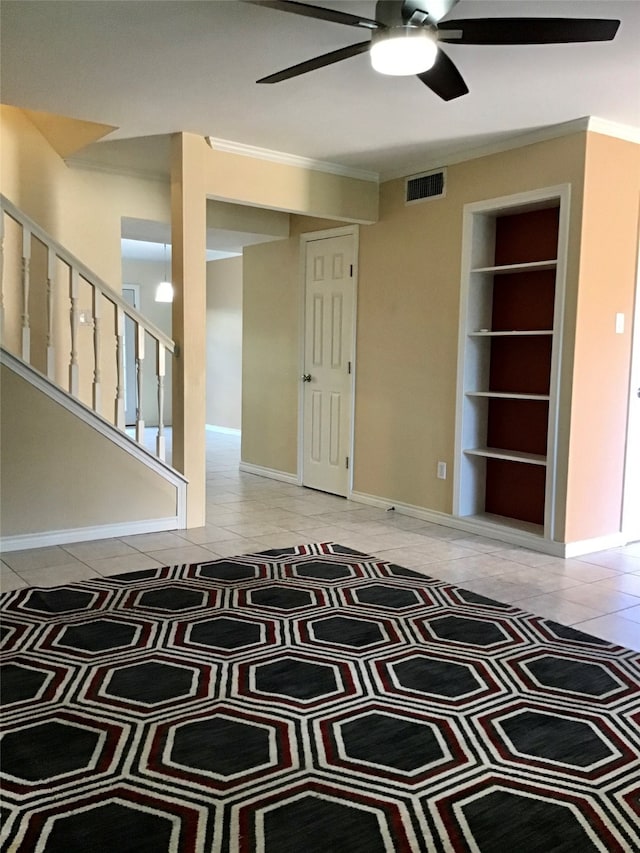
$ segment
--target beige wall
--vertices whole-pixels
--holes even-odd
[[[171,303],[159,303],[155,301],[155,291],[158,283],[170,276],[170,269],[161,261],[144,261],[124,258],[122,262],[122,284],[138,285],[140,301],[138,309],[151,323],[172,338]],[[145,346],[145,359],[143,371],[143,417],[146,426],[157,426],[158,392],[156,368],[157,352],[155,342],[146,335]],[[165,396],[163,414],[165,426],[171,424],[172,399],[171,389],[172,377],[172,356],[166,353]],[[135,357],[133,352],[126,357]]]
[[[584,208],[577,308],[577,330],[574,361],[568,479],[566,533],[567,541],[577,541],[620,531],[633,314],[638,246],[638,219],[640,203],[640,146],[591,132],[587,137]],[[617,312],[625,315],[624,334],[615,334],[615,320]]]
[[[354,456],[354,490],[446,513],[452,512],[456,381],[463,208],[464,204],[568,182],[572,185],[565,352],[570,354],[573,344],[573,316],[578,265],[585,134],[578,134],[454,165],[448,168],[446,198],[405,207],[402,179],[382,185],[380,223],[361,228],[358,306],[356,437]],[[569,386],[564,387],[559,444],[566,445],[568,430]],[[437,460],[448,462],[448,480],[436,479]]]
[[[150,519],[168,518],[176,516],[176,489],[141,462],[133,458],[3,365],[1,372],[3,403],[0,413],[2,488],[0,492],[0,512],[2,533],[5,537]]]
[[[242,440],[241,457],[244,462],[295,475],[297,471],[297,447],[298,431],[300,271],[299,260],[300,234],[336,227],[342,223],[309,217],[291,216],[291,237],[287,240],[261,244],[245,248],[243,258]]]
[[[209,149],[205,141],[199,138],[199,145],[207,150],[203,153],[205,191],[209,197],[260,207],[310,216],[319,216],[331,219],[358,222],[372,222],[378,218],[378,188],[376,183],[308,169],[298,166],[275,162]]]
[[[451,514],[454,450],[458,324],[461,263],[463,206],[467,203],[570,182],[571,198],[561,410],[559,436],[559,529],[563,531],[576,303],[581,239],[582,195],[586,134],[581,133],[449,166],[446,198],[405,207],[403,179],[381,185],[379,223],[360,227],[354,468],[354,491]],[[290,473],[296,473],[299,336],[299,224],[289,240],[245,250],[243,460]],[[444,482],[436,478],[436,461],[446,460],[450,476]]]
[[[121,217],[126,216],[165,222],[170,220],[169,183],[91,171],[68,167],[24,113],[16,108],[2,107],[0,112],[2,143],[0,150],[0,191],[112,287],[119,291],[121,282],[121,258],[120,253]]]
[[[206,421],[210,425],[239,430],[241,425],[242,353],[242,256],[209,262],[207,266],[207,314]]]
[[[69,168],[22,110],[1,106],[0,191],[113,289],[119,292],[121,288],[121,217],[126,216],[168,222],[170,216],[168,183]],[[56,382],[67,388],[71,345],[68,268],[60,262],[56,269],[54,293],[54,341],[56,352]],[[31,270],[30,304],[34,365],[41,370],[46,370],[46,354],[43,344],[46,327],[46,260],[43,252],[34,243]],[[19,354],[20,274],[20,237],[10,225],[8,232],[5,275],[7,348]],[[100,363],[102,388],[101,415],[114,420],[116,389],[115,362],[115,312],[112,303],[102,300]],[[92,405],[92,385],[94,369],[93,340],[90,327],[81,327],[78,336],[80,371],[80,398],[86,405]],[[91,288],[81,282],[79,305],[80,310],[91,309]]]

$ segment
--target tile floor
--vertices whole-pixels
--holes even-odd
[[[333,541],[384,557],[425,574],[438,577],[631,648],[640,650],[640,543],[565,560],[361,504],[238,471],[239,437],[207,432],[207,526],[192,530],[137,535],[2,554],[0,584],[3,591],[29,586],[51,586],[145,568],[224,557],[266,548],[322,541]]]

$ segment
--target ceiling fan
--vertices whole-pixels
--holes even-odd
[[[369,51],[372,65],[380,73],[399,75],[415,75],[438,96],[447,102],[468,93],[469,89],[452,60],[442,48],[441,44],[522,45],[600,41],[609,41],[615,37],[620,21],[605,19],[553,18],[480,18],[443,20],[459,0],[377,0],[374,20],[337,10],[289,0],[243,0],[246,2],[304,16],[370,30],[371,39],[329,52],[262,78],[257,83],[277,83]]]

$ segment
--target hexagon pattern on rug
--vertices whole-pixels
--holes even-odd
[[[514,849],[521,853],[628,853],[640,847],[640,654],[341,545],[316,543],[188,565],[145,570],[48,589],[24,588],[1,596],[0,686],[4,723],[0,736],[3,849],[24,853],[210,853],[344,853],[495,853]]]

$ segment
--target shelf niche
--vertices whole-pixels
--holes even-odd
[[[555,480],[549,453],[556,452],[549,439],[556,410],[555,365],[558,349],[558,271],[562,192],[545,198],[542,192],[525,194],[534,197],[531,201],[504,199],[469,205],[465,213],[465,247],[461,328],[457,442],[458,464],[454,512],[459,516],[491,521],[493,525],[503,520],[506,528],[536,531],[538,536],[550,533],[547,506]]]

